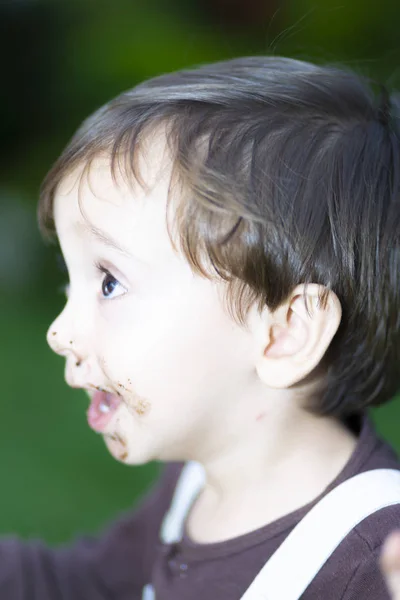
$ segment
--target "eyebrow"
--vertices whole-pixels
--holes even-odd
[[[103,245],[107,247],[111,248],[128,257],[133,258],[132,253],[118,243],[106,233],[90,224],[77,222],[76,227],[82,230],[88,233]]]

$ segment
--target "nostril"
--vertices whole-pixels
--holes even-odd
[[[77,357],[68,356],[66,361],[64,374],[67,385],[73,388],[81,388],[86,385],[88,372],[87,372],[85,360]]]

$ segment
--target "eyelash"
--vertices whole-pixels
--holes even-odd
[[[120,283],[112,274],[106,267],[99,262],[95,261],[94,265],[97,270],[106,276],[102,280],[102,289],[103,299],[108,299],[108,296],[104,295],[103,290],[103,285],[107,276],[114,282],[120,286],[123,287]],[[58,268],[64,273],[68,274],[68,270],[64,259],[62,254],[57,254],[56,259]],[[58,292],[68,297],[69,282],[63,284],[58,288]]]

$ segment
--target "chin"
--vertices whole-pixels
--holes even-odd
[[[109,436],[103,436],[106,445],[111,455],[120,463],[132,466],[141,466],[158,459],[154,454],[143,448],[141,451],[125,440],[119,437],[110,438]]]

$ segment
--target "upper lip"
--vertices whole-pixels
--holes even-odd
[[[101,391],[106,393],[115,394],[113,390],[102,385],[89,382],[77,381],[73,378],[70,370],[66,364],[65,375],[65,380],[68,386],[72,388],[78,389],[82,389],[88,394],[90,400],[96,391]]]
[[[114,394],[115,393],[111,391],[100,385],[88,384],[83,388],[91,400],[96,391],[99,391],[107,393]]]

